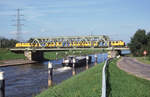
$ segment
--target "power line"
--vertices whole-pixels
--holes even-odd
[[[16,16],[16,21],[15,19],[16,23],[15,25],[16,27],[16,31],[15,36],[16,34],[16,40],[21,41],[22,39],[21,35],[22,33],[22,28],[23,24],[20,22],[24,19],[21,18],[21,16],[24,16],[20,14],[21,9],[18,8],[16,11],[17,11]]]

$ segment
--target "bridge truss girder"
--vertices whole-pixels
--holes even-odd
[[[55,42],[60,42],[67,43],[77,41],[77,42],[86,41],[84,42],[92,41],[90,42],[94,41],[101,42],[104,46],[109,40],[110,42],[110,40],[109,36],[104,35],[101,35],[97,36],[77,36],[63,37],[48,38],[34,38],[32,42],[33,43],[38,43],[44,47],[44,46],[46,43]]]

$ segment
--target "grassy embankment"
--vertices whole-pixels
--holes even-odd
[[[150,91],[149,93],[150,87],[150,81],[139,78],[138,78],[123,71],[119,69],[116,65],[117,60],[112,60],[114,61],[110,62],[108,72],[107,71],[108,77],[108,81],[109,79],[108,84],[109,84],[108,91],[109,96],[107,97],[150,97]]]
[[[150,64],[150,57],[149,56],[143,57],[136,57],[131,54],[125,56],[129,57],[133,57],[137,59],[139,61],[146,64]]]
[[[4,60],[17,59],[25,59],[25,56],[22,54],[17,54],[12,52],[7,49],[0,48],[0,60]]]
[[[141,62],[146,64],[150,64],[150,58],[148,57],[136,57],[137,60],[141,61]]]
[[[37,96],[35,97],[100,97],[101,93],[101,78],[102,80],[101,76],[103,64],[99,64],[99,65],[93,67],[88,70],[85,71],[75,76],[70,78],[71,79],[66,80],[60,84],[46,90]]]

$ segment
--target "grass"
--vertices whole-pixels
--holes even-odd
[[[137,59],[139,61],[146,64],[150,64],[150,58],[148,56],[144,57],[136,57],[131,54],[127,55],[124,56],[128,57],[133,57]]]
[[[136,57],[137,60],[141,62],[146,64],[150,64],[150,58],[148,57]]]
[[[57,52],[58,53],[57,58],[58,56],[58,59],[62,58],[68,55],[73,55],[71,54],[76,55],[80,55],[80,51],[74,51],[74,54],[73,51],[59,51],[60,52]],[[44,52],[44,58],[47,59],[53,60],[56,59],[56,53],[56,52],[48,52]],[[101,53],[105,51],[99,50],[84,50],[86,51],[82,51],[81,54],[81,55],[85,55],[97,53]],[[66,54],[65,52],[66,52],[68,53]]]
[[[4,60],[17,59],[24,59],[26,57],[22,54],[17,54],[12,52],[5,48],[4,50],[4,48],[0,48],[0,60]]]
[[[101,76],[103,64],[99,64],[99,65],[93,67],[88,70],[85,71],[75,76],[70,78],[71,79],[66,80],[60,84],[48,89],[35,97],[100,97],[101,93]]]
[[[117,60],[112,60],[114,61],[110,62],[108,69],[107,76],[108,81],[107,82],[108,86],[107,90],[108,94],[108,97],[150,97],[150,81],[144,79],[138,78],[132,75],[128,74],[125,72],[119,69],[116,65]]]

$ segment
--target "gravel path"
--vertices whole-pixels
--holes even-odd
[[[123,57],[118,61],[117,65],[119,68],[129,73],[134,75],[145,79],[150,80],[150,64],[145,64],[136,60],[135,58],[129,57]]]

